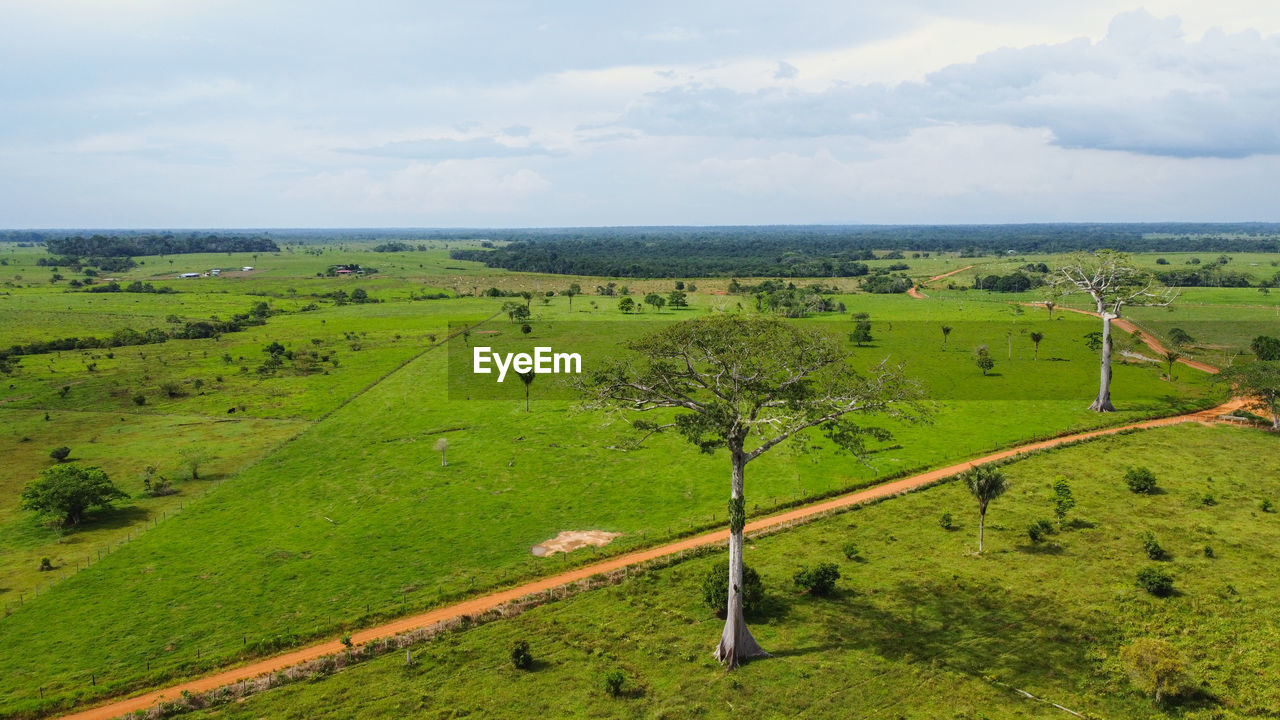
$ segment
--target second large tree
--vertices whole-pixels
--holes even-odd
[[[584,385],[589,405],[637,412],[658,411],[661,419],[633,422],[643,432],[673,430],[705,452],[727,449],[731,464],[729,581],[726,623],[715,653],[718,660],[731,668],[750,658],[766,655],[746,626],[742,609],[745,469],[749,463],[777,445],[809,429],[823,434],[834,446],[862,456],[866,438],[887,438],[885,429],[855,424],[849,417],[855,414],[913,418],[919,416],[917,385],[883,363],[866,373],[854,369],[844,341],[825,331],[790,323],[775,317],[718,314],[674,324],[628,344],[634,358],[614,361],[593,374]]]

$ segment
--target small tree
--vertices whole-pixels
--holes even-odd
[[[666,304],[667,300],[661,295],[657,293],[648,293],[644,299],[644,303],[654,307],[655,311],[660,311]]]
[[[1176,379],[1173,373],[1174,367],[1177,361],[1182,357],[1180,353],[1174,350],[1168,350],[1160,355],[1166,367],[1166,378],[1171,382]]]
[[[525,372],[518,372],[516,373],[524,385],[526,400],[526,412],[529,412],[529,401],[531,385],[537,375],[532,370]]]
[[[635,307],[635,302],[631,297],[627,296],[622,298],[619,302],[619,309],[625,313],[631,313]]]
[[[1184,329],[1175,327],[1169,330],[1169,339],[1175,346],[1184,347],[1194,342],[1194,338]]]
[[[1056,306],[1055,302],[1051,300],[1044,302],[1044,305],[1047,311],[1048,311],[1049,319],[1052,319],[1053,315],[1053,311]]]
[[[840,577],[840,573],[836,564],[828,562],[823,562],[811,568],[806,566],[797,571],[793,577],[794,584],[807,591],[810,595],[823,597],[828,596],[834,591],[836,583]]]
[[[1157,704],[1167,697],[1180,694],[1191,688],[1187,673],[1187,664],[1182,654],[1170,643],[1164,640],[1152,638],[1139,638],[1121,650],[1120,658],[1131,681],[1138,690],[1152,697]]]
[[[446,453],[448,446],[448,442],[446,438],[440,437],[434,445],[434,450],[441,454],[441,467],[447,466]]]
[[[68,446],[61,446],[51,450],[49,454],[50,458],[58,462],[63,462],[69,457],[71,450]]]
[[[1040,344],[1044,338],[1044,333],[1034,331],[1028,334],[1034,345],[1034,360],[1038,362],[1038,350]]]
[[[1127,469],[1124,479],[1127,486],[1132,492],[1142,494],[1150,494],[1155,490],[1157,482],[1156,476],[1149,468],[1143,467],[1131,467]]]
[[[1251,342],[1250,347],[1259,361],[1280,361],[1280,338],[1268,336],[1257,336]]]
[[[941,330],[943,338],[943,349],[946,349],[949,336],[953,329],[952,326],[946,325],[942,325]]]
[[[1053,484],[1053,493],[1054,513],[1059,525],[1062,526],[1068,513],[1075,507],[1076,503],[1071,490],[1068,480],[1064,477],[1058,477]]]
[[[187,448],[179,451],[179,456],[182,458],[182,462],[189,472],[192,480],[199,480],[199,471],[201,466],[213,459],[213,456],[208,452],[204,450],[196,448]]]
[[[530,334],[532,330],[532,326],[528,323],[524,323],[521,327],[521,333],[526,335]]]
[[[1136,575],[1137,584],[1149,593],[1157,597],[1167,597],[1173,593],[1174,577],[1159,567],[1151,566],[1140,569]]]
[[[866,343],[872,341],[871,324],[868,320],[859,320],[855,323],[855,327],[849,336],[851,341],[856,343],[860,347]]]
[[[113,485],[104,471],[97,467],[83,467],[72,463],[52,467],[43,471],[39,477],[26,485],[21,494],[20,508],[56,516],[67,525],[79,525],[88,509],[109,507],[114,500],[126,499],[130,496]]]
[[[985,516],[990,503],[1008,490],[1008,483],[1004,475],[998,470],[987,465],[983,465],[972,468],[962,476],[966,486],[977,502],[980,516],[979,553],[983,553],[984,545]]]
[[[520,670],[528,670],[532,668],[533,662],[533,657],[530,651],[530,646],[527,640],[519,640],[513,643],[510,653],[510,656],[513,667]]]
[[[572,311],[573,298],[582,292],[579,283],[572,283],[568,289],[564,293],[569,299],[568,305],[570,314]]]
[[[987,376],[990,370],[994,369],[995,361],[991,356],[988,347],[984,344],[975,349],[975,361],[977,365],[982,371],[983,375]]]
[[[681,290],[674,290],[669,293],[667,302],[674,308],[682,308],[688,306],[687,296],[685,292]]]

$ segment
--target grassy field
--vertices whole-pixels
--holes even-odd
[[[721,623],[700,601],[699,580],[723,554],[692,560],[529,611],[519,618],[456,632],[418,647],[408,668],[400,654],[385,656],[317,681],[287,686],[191,718],[346,717],[356,707],[362,717],[758,717],[977,718],[1070,717],[1060,710],[1017,694],[1015,688],[1092,717],[1268,718],[1280,711],[1280,694],[1270,672],[1280,660],[1271,600],[1278,590],[1280,515],[1259,511],[1260,500],[1280,496],[1280,439],[1257,431],[1187,425],[1103,439],[1006,465],[1012,488],[989,511],[986,554],[975,555],[976,512],[962,485],[952,482],[751,542],[746,561],[763,575],[769,600],[752,631],[773,656],[727,675],[710,656]],[[1188,658],[1194,693],[1162,710],[1132,688],[1118,657],[1120,649],[1140,636],[1168,639]],[[1175,576],[1175,596],[1157,599],[1134,585],[1135,571],[1150,564],[1138,539],[1141,532],[1153,532],[1171,556],[1160,563]],[[1039,546],[1030,543],[1025,528],[1036,519],[1051,517],[1049,483],[1067,477],[1079,503],[1064,529]],[[802,595],[790,581],[797,567],[835,561],[843,574],[834,598]],[[1160,493],[1141,497],[1127,490],[1121,476],[1133,463],[1149,466],[1159,478]],[[507,653],[516,639],[528,640],[537,662],[530,673],[512,669]],[[616,669],[627,675],[624,697],[612,698],[601,689],[603,674]],[[953,513],[954,530],[939,527],[942,512]],[[859,548],[856,560],[844,557],[846,542]]]
[[[303,248],[277,254],[154,258],[122,277],[153,281],[188,268],[255,266],[249,275],[174,281],[176,296],[69,293],[20,252],[0,272],[22,275],[0,294],[0,318],[23,324],[2,342],[167,325],[169,313],[186,320],[229,315],[266,300],[277,312],[262,325],[215,339],[27,356],[0,389],[4,467],[0,474],[0,523],[7,532],[0,595],[12,613],[0,620],[0,654],[24,658],[0,677],[0,715],[62,706],[189,674],[588,560],[592,551],[535,559],[528,549],[566,529],[605,529],[623,534],[602,552],[622,552],[723,522],[725,458],[704,456],[673,438],[652,437],[641,450],[624,450],[635,433],[604,416],[577,412],[568,397],[535,383],[530,414],[517,387],[501,400],[467,400],[450,392],[448,347],[437,347],[453,323],[477,323],[500,311],[504,298],[471,297],[478,290],[560,290],[574,278],[503,273],[448,259],[445,249],[386,254],[353,248]],[[896,437],[873,452],[869,467],[839,455],[777,451],[751,466],[748,508],[754,512],[956,460],[1019,441],[1204,406],[1221,399],[1223,391],[1188,369],[1170,383],[1151,362],[1118,365],[1113,390],[1120,413],[1100,417],[1084,409],[1096,391],[1097,361],[1082,340],[1096,320],[1020,308],[1021,296],[932,290],[925,302],[904,296],[843,295],[848,312],[800,320],[844,334],[853,328],[848,311],[871,314],[874,339],[853,353],[867,367],[889,358],[921,381],[932,399],[932,423],[892,427]],[[617,353],[619,341],[646,328],[715,310],[752,312],[751,299],[715,294],[728,280],[699,281],[690,309],[628,317],[617,311],[617,298],[589,295],[532,302],[534,333],[527,339],[502,315],[479,328],[494,346],[537,340],[592,356]],[[49,461],[48,448],[66,444],[87,464],[101,464],[135,499],[65,536],[16,509],[16,493]],[[177,444],[209,448],[214,481],[181,481],[176,497],[138,498],[141,470],[149,464],[178,477]],[[271,342],[331,356],[316,373],[257,372]],[[316,278],[315,274],[340,261],[378,267],[379,276],[358,279]],[[339,305],[320,295],[356,287],[385,302]],[[972,349],[987,344],[997,364],[989,377],[975,367]],[[57,557],[58,581],[35,569],[42,556]],[[672,282],[624,280],[635,290],[670,290]],[[442,468],[432,445],[448,438],[450,465]],[[77,562],[100,544],[112,550],[85,568]],[[411,301],[410,294],[439,291],[467,296]],[[930,271],[962,259],[933,257]],[[1045,334],[1036,360],[1031,331]],[[581,278],[588,292],[607,279]],[[114,323],[96,327],[99,310]],[[954,327],[943,347],[942,324]],[[41,585],[34,603],[25,590]]]

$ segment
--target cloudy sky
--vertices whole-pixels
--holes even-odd
[[[1273,0],[1149,0],[1141,7],[1122,0],[899,0],[892,3],[654,0],[645,3],[187,0],[0,0],[0,227],[318,227],[1090,221],[1280,220],[1280,2]]]

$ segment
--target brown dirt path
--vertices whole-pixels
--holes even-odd
[[[946,278],[972,268],[975,265],[969,265],[962,268],[938,275],[930,278],[930,282]]]
[[[1183,415],[1138,422],[1116,427],[1084,432],[1018,446],[941,468],[748,522],[744,531],[756,533],[813,519],[820,515],[877,499],[920,488],[967,470],[974,465],[983,464],[1083,440],[1139,429],[1145,429],[1190,422],[1210,423],[1219,415],[1230,413],[1246,405],[1242,398],[1235,398],[1217,407]],[[587,578],[700,547],[728,542],[728,529],[700,534],[661,546],[636,551],[485,595],[352,633],[352,642],[359,644],[429,626],[464,615],[473,616],[507,603]],[[202,693],[274,672],[324,656],[341,652],[344,647],[339,640],[332,640],[270,658],[64,716],[62,720],[109,720],[123,714],[146,709],[164,699],[176,699],[183,692]]]
[[[913,285],[907,292],[910,296],[916,299],[926,299],[926,296],[922,294],[919,290],[919,286]]]
[[[1160,355],[1169,351],[1166,347],[1150,333],[1140,328],[1130,320],[1123,318],[1117,318],[1112,321],[1113,325],[1129,333],[1140,333],[1144,344]],[[1187,358],[1179,358],[1178,362],[1192,368],[1211,374],[1218,374],[1220,369],[1206,363]],[[1067,307],[1057,307],[1058,310],[1067,311],[1097,317],[1101,317],[1097,312]],[[1032,306],[1043,307],[1043,303],[1024,303]]]

